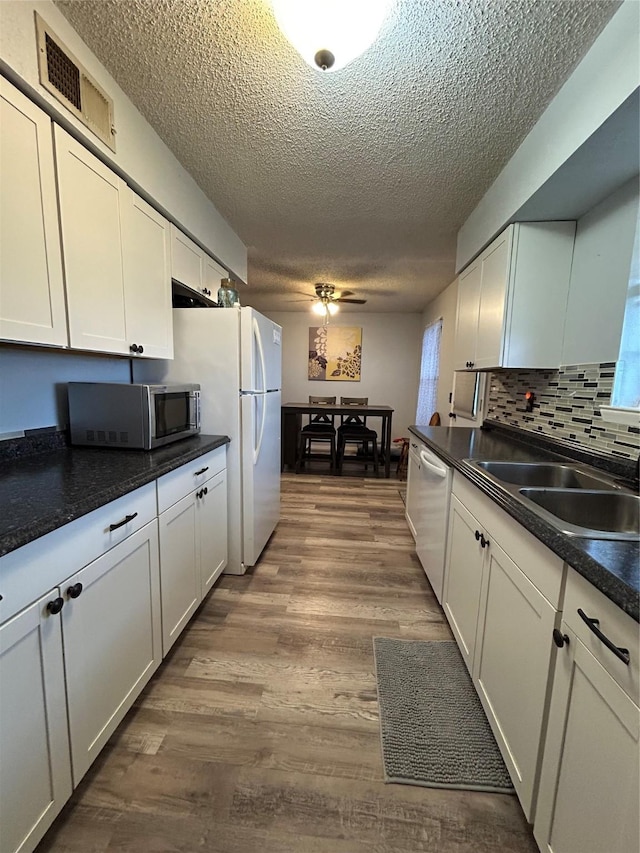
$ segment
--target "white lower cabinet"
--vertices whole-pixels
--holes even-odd
[[[226,470],[221,470],[162,512],[159,517],[161,567],[163,651],[165,655],[179,636],[207,592],[222,572],[227,562],[227,503]],[[176,481],[176,471],[166,477]],[[217,468],[213,464],[207,473]],[[165,486],[160,480],[159,489]]]
[[[449,544],[444,591],[444,610],[468,669],[472,674],[474,661],[484,558],[484,554],[479,541],[480,524],[476,519],[456,497],[452,494],[450,505],[450,514],[448,540]]]
[[[227,537],[227,488],[226,471],[222,471],[205,483],[204,492],[199,507],[200,539],[200,564],[201,592],[203,598],[226,567],[228,558]]]
[[[546,722],[552,664],[554,659],[553,629],[557,621],[564,568],[562,561],[520,526],[474,486],[456,474],[451,499],[444,604],[445,612],[506,764],[527,820],[533,820],[541,754],[541,742]]]
[[[549,673],[554,649],[552,640],[557,611],[495,541],[485,539],[486,557],[474,669],[474,682],[527,818],[532,820],[541,740],[548,696]]]
[[[67,695],[73,778],[76,786],[162,660],[157,525],[155,519],[70,578],[63,586],[64,606],[61,613],[64,642]]]
[[[54,609],[63,601],[56,588],[0,626],[0,852],[5,853],[33,850],[72,792],[60,617],[48,611],[48,604],[55,602]]]
[[[223,446],[0,558],[0,853],[31,853],[120,722],[227,563],[227,515],[226,450]]]
[[[199,572],[199,545],[196,492],[192,492],[160,515],[159,524],[161,563],[162,621],[163,654],[166,655],[199,605],[201,598],[201,588]]]
[[[538,845],[544,853],[635,853],[640,849],[640,710],[638,706],[638,658],[640,654],[638,624],[570,569],[565,598],[565,609],[558,637],[563,644],[558,654],[554,677],[534,833]],[[612,647],[628,650],[629,662],[625,663],[588,625],[578,612],[578,608],[611,643]]]

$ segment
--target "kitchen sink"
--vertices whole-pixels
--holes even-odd
[[[600,477],[576,465],[564,463],[523,463],[480,461],[471,463],[488,474],[503,482],[526,487],[600,490],[609,491],[619,488],[615,483],[605,477]]]
[[[550,489],[524,488],[519,490],[521,497],[534,504],[540,514],[566,534],[588,538],[609,539],[640,540],[640,498],[634,494],[624,491],[609,492],[568,489]]]

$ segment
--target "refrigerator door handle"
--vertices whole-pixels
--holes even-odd
[[[257,375],[255,378],[254,388],[258,391],[265,391],[266,379],[266,368],[264,352],[259,326],[256,318],[254,316],[253,321],[253,332],[254,344],[256,348],[257,360],[260,372],[259,382]]]
[[[260,455],[264,432],[266,416],[266,409],[264,395],[253,395],[253,403],[255,408],[257,409],[259,401],[261,405],[261,417],[258,431],[257,432],[257,440],[255,440],[255,433],[254,436],[254,445],[253,460],[254,466]]]

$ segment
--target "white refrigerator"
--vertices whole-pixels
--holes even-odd
[[[207,434],[227,434],[231,439],[227,452],[229,557],[226,573],[241,574],[255,564],[277,524],[280,512],[281,422],[281,327],[248,306],[229,308],[173,308],[174,328],[174,359],[170,361],[134,361],[134,381],[175,382],[195,382],[201,385],[201,431]]]

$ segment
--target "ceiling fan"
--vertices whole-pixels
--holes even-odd
[[[361,304],[365,304],[367,300],[350,298],[354,293],[348,290],[340,291],[336,291],[334,284],[323,282],[315,284],[316,299],[314,301],[312,308],[313,312],[324,317],[324,323],[328,322],[329,316],[336,313],[339,307],[339,303]]]

